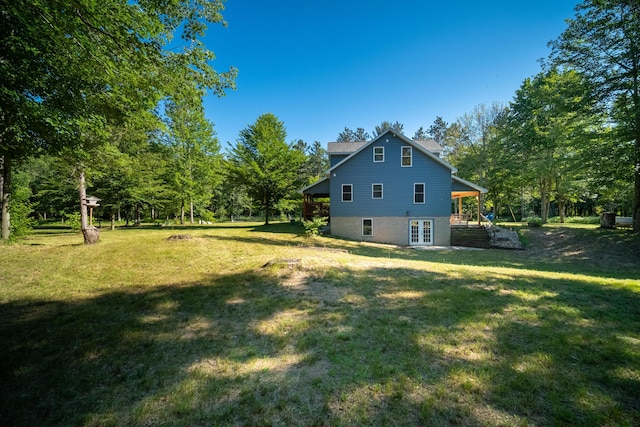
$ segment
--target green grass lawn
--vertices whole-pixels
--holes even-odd
[[[300,225],[239,223],[192,227],[103,230],[99,245],[83,246],[81,236],[62,229],[39,230],[22,243],[0,247],[0,426],[78,425],[205,425],[640,425],[640,237],[624,230],[609,231],[587,226],[551,226],[518,229],[528,246],[524,251],[490,250],[417,250],[324,237],[304,238]],[[167,240],[175,234],[188,234],[192,239]]]

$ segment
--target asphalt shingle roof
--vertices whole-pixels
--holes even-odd
[[[359,142],[329,142],[327,146],[327,152],[330,154],[349,154],[355,152],[368,142],[364,141],[361,141]],[[414,140],[414,142],[432,153],[437,154],[441,153],[443,150],[441,146],[433,139],[427,140]]]

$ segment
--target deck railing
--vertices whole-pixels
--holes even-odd
[[[330,203],[326,202],[308,202],[304,201],[304,208],[303,217],[308,220],[312,219],[314,217],[328,217],[330,210]]]
[[[450,224],[453,225],[468,225],[468,215],[466,214],[454,213],[455,214],[451,214],[450,220]]]

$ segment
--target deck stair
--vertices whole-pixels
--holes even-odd
[[[473,225],[451,225],[451,245],[455,246],[481,248],[490,249],[490,237],[485,226]]]

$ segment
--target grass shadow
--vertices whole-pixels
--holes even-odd
[[[392,425],[635,424],[640,421],[637,405],[640,387],[640,296],[630,289],[596,286],[590,282],[522,275],[515,278],[504,273],[442,272],[385,265],[331,267],[277,264],[236,274],[212,275],[196,282],[147,288],[136,286],[73,301],[22,299],[0,304],[0,335],[5,349],[0,356],[3,384],[0,394],[0,422],[4,425],[137,425],[160,424],[185,425]]]

